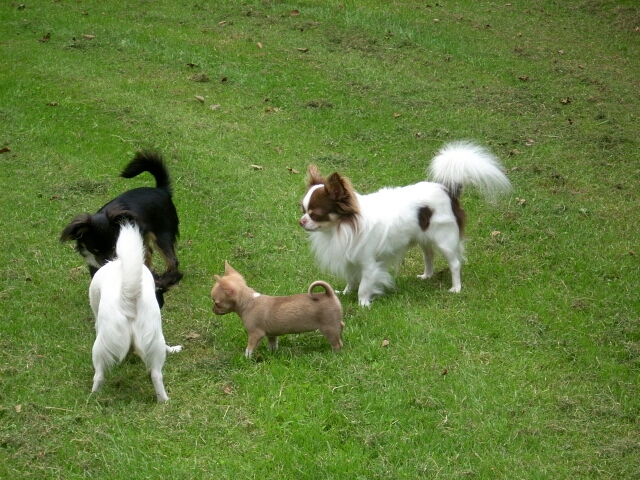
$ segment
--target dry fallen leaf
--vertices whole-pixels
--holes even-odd
[[[529,76],[525,75],[521,76],[519,76],[518,79],[522,81],[526,81],[525,82],[529,79]]]
[[[232,386],[228,385],[225,385],[222,390],[225,394],[229,395],[233,394],[233,390]]]
[[[221,105],[217,104],[213,104],[215,105],[211,105],[210,108],[212,110],[217,110],[221,108]]]
[[[253,164],[251,165],[250,165],[254,170],[258,170],[260,171],[264,170],[264,167],[259,165]]]
[[[384,347],[388,347],[390,344],[389,340],[385,338],[386,339],[383,339],[381,346]]]
[[[287,170],[291,173],[295,174],[299,174],[300,172],[297,170],[290,167],[287,167]]]
[[[11,151],[9,147],[4,147],[0,149],[0,154],[3,153],[7,153]]]
[[[491,234],[492,237],[495,237],[501,234],[501,232],[496,230],[494,231],[492,231]]]
[[[396,119],[397,118],[401,116],[403,115],[400,113],[395,112],[394,111],[393,115]]]
[[[22,409],[22,405],[20,404],[19,404],[14,407],[16,413],[20,413]]]
[[[560,99],[560,103],[565,104],[565,105],[571,103],[571,101],[569,97],[566,98],[561,100]]]
[[[303,53],[306,53],[310,50],[307,48],[297,48],[297,50]]]
[[[519,205],[524,205],[526,202],[527,201],[523,198],[516,198],[517,201]]]
[[[263,48],[263,44],[261,42],[257,42],[257,44],[258,48],[262,49]]]
[[[204,103],[205,99],[204,97],[197,95],[195,95],[194,98],[198,101],[202,103]]]
[[[45,43],[49,41],[51,37],[51,33],[48,33],[43,36],[43,37],[39,39],[40,42]]]
[[[47,102],[47,106],[57,106],[59,105],[58,102],[53,101],[48,103]]]
[[[291,10],[290,13],[291,16],[296,16],[300,15],[300,12],[297,10]]]
[[[82,37],[88,40],[92,40],[95,39],[95,36],[93,35],[83,34]]]
[[[184,336],[186,337],[184,338],[189,339],[195,339],[200,338],[200,334],[194,332],[190,332]]]
[[[441,373],[442,376],[444,376],[448,374],[448,370],[445,368],[444,368]]]

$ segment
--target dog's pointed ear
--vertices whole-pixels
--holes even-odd
[[[225,275],[227,275],[238,274],[238,273],[225,259]]]
[[[349,197],[351,190],[351,186],[349,182],[346,178],[335,172],[328,177],[325,183],[325,188],[328,193],[330,198],[335,201],[342,201]]]
[[[92,218],[90,214],[86,213],[83,213],[76,216],[64,229],[61,234],[60,239],[61,242],[73,240],[76,240],[82,237],[83,234],[91,228]]]
[[[308,166],[307,179],[307,183],[308,187],[315,185],[323,184],[324,180],[317,167],[313,164]]]
[[[214,273],[214,278],[216,282],[220,282],[221,278],[219,275],[215,274]]]

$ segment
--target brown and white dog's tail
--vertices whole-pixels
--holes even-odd
[[[319,280],[318,281],[314,281],[310,286],[308,290],[308,294],[311,295],[315,287],[320,286],[325,290],[325,292],[328,297],[334,297],[336,296],[334,291],[330,285],[326,282]]]

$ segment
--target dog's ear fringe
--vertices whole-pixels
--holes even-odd
[[[324,180],[317,167],[315,164],[310,164],[308,168],[307,177],[307,185],[310,187],[316,185],[324,184]]]
[[[59,240],[62,242],[76,240],[82,237],[83,233],[87,231],[90,227],[92,222],[92,218],[90,214],[86,213],[81,213],[76,216],[64,229],[61,234]]]

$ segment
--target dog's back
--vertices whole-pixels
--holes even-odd
[[[162,333],[160,308],[155,295],[155,283],[152,274],[144,264],[145,249],[139,227],[125,223],[121,228],[116,245],[117,258],[97,271],[91,283],[90,290],[90,300],[96,321],[96,338],[92,352],[95,371],[93,391],[98,391],[102,385],[105,371],[114,365],[121,362],[131,349],[139,355],[151,373],[158,400],[163,402],[168,398],[162,384],[161,370],[168,350],[174,347],[167,347]]]

